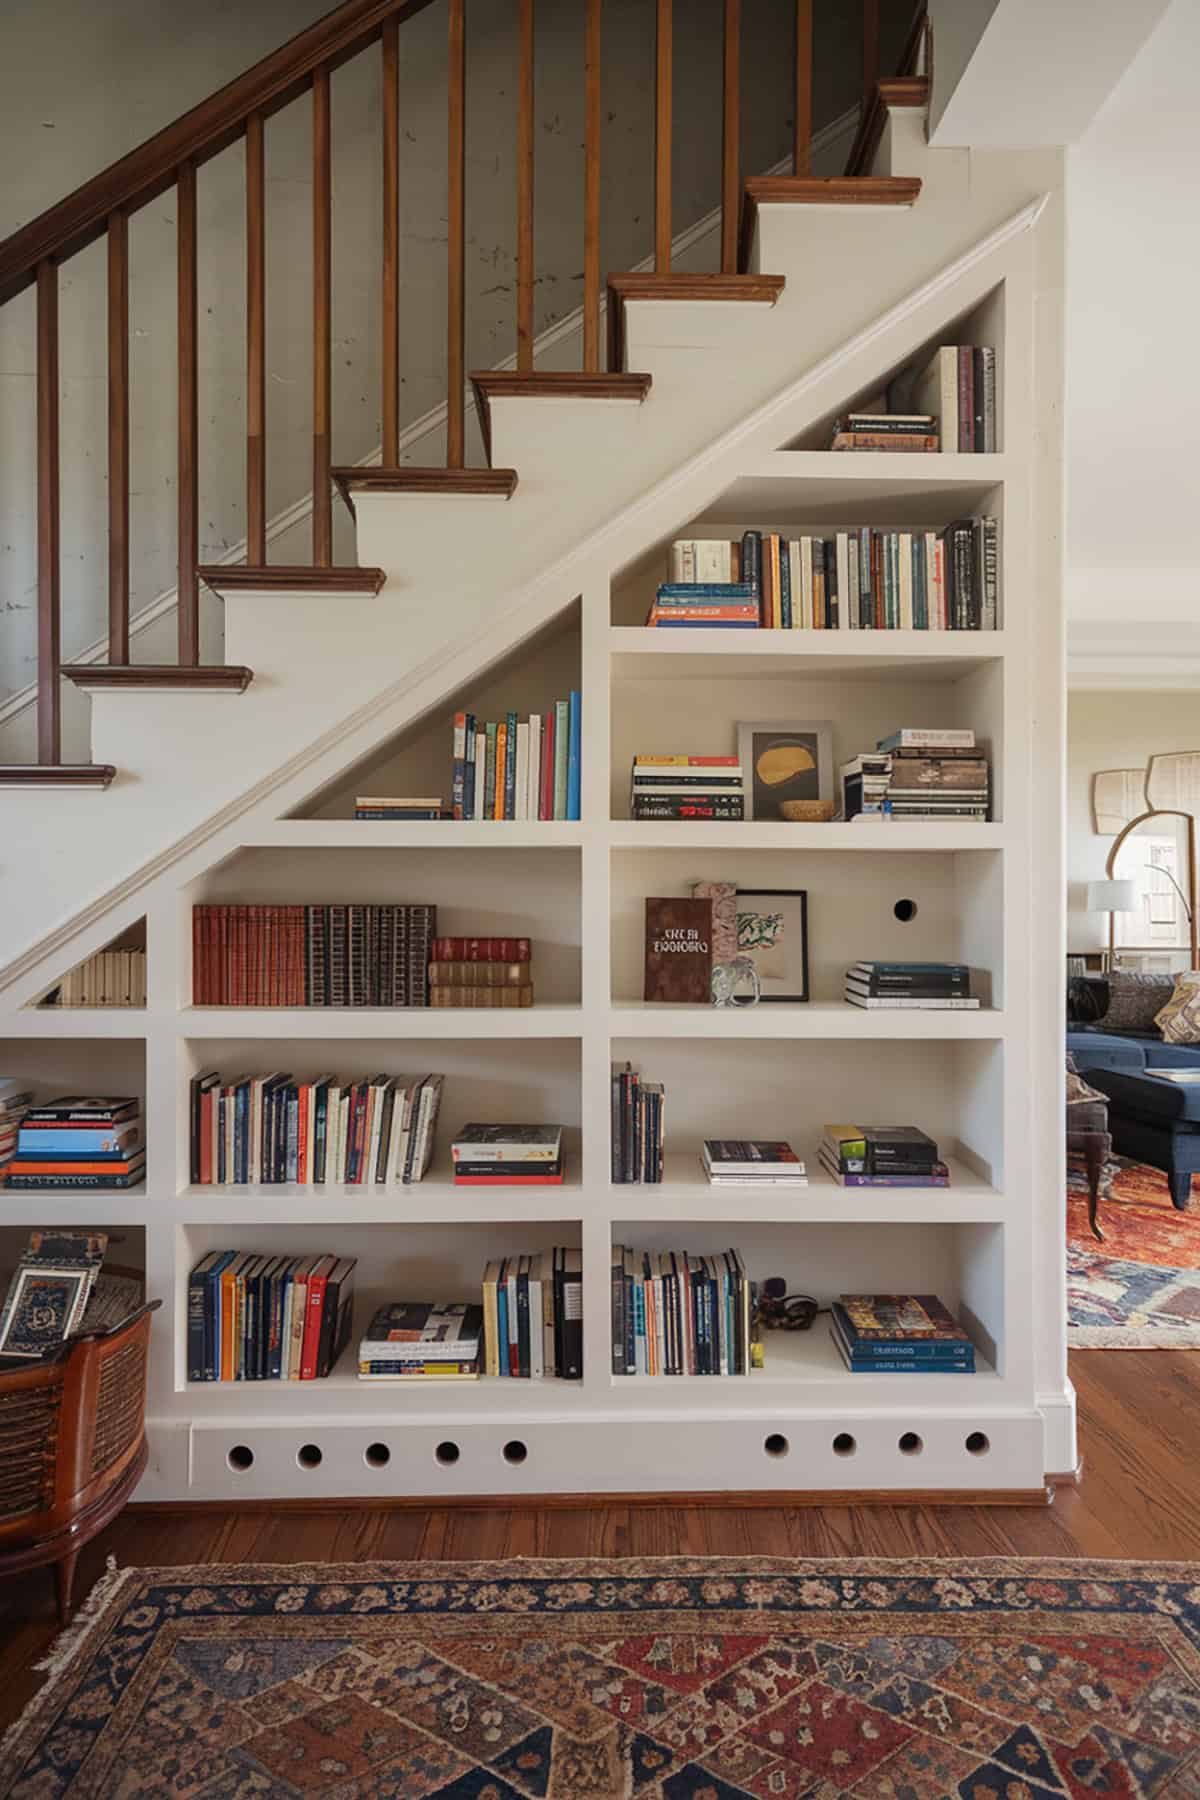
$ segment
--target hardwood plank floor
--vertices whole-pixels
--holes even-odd
[[[691,1506],[676,1501],[538,1508],[526,1505],[471,1508],[336,1509],[308,1512],[127,1512],[84,1551],[77,1593],[83,1599],[113,1554],[120,1566],[245,1562],[311,1562],[667,1555],[914,1556],[967,1557],[997,1555],[1200,1560],[1200,1493],[1194,1470],[1200,1403],[1200,1357],[1191,1352],[1086,1351],[1071,1357],[1071,1373],[1078,1392],[1084,1476],[1080,1486],[1061,1488],[1052,1507],[882,1506],[812,1508]],[[41,1570],[0,1586],[0,1728],[18,1715],[42,1679],[31,1670],[55,1635],[51,1575]]]

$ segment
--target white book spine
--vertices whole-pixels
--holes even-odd
[[[912,534],[901,531],[898,535],[898,548],[899,628],[911,631],[914,625],[912,579]]]
[[[473,807],[473,818],[479,822],[484,816],[484,799],[487,741],[485,732],[477,732],[475,740],[476,747],[475,758],[475,777]]]

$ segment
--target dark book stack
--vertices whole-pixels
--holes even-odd
[[[639,1073],[627,1061],[623,1067],[613,1065],[611,1080],[611,1179],[616,1184],[661,1183],[663,1179],[665,1092],[661,1083],[643,1081]]]
[[[581,793],[581,694],[573,690],[567,699],[557,700],[547,712],[522,718],[510,711],[500,722],[485,722],[466,711],[455,714],[453,732],[453,818],[461,820],[580,820]]]
[[[805,1165],[786,1140],[725,1140],[705,1139],[702,1147],[701,1161],[709,1183],[716,1186],[759,1187],[764,1186],[805,1187],[809,1184]]]
[[[106,1098],[70,1096],[27,1110],[19,1128],[16,1150],[6,1169],[6,1185],[9,1190],[36,1191],[132,1188],[144,1180],[146,1154],[140,1101],[132,1097]]]
[[[517,1254],[487,1263],[482,1280],[484,1347],[484,1374],[495,1377],[531,1379],[546,1376],[568,1379],[582,1379],[582,1261],[579,1249],[557,1247],[530,1255]]]
[[[260,1006],[418,1007],[429,1005],[428,965],[437,927],[437,908],[432,904],[351,904],[325,905],[197,905],[193,907],[193,1002],[197,1005]]]
[[[843,1295],[831,1306],[831,1335],[844,1363],[853,1373],[975,1373],[975,1351],[972,1340],[936,1295]]]
[[[748,1375],[754,1298],[741,1255],[735,1248],[714,1256],[689,1255],[685,1252],[644,1252],[614,1244],[612,1263],[612,1370],[615,1375]]]
[[[474,938],[456,937],[434,939],[428,973],[430,1002],[432,1007],[517,1008],[532,1006],[534,997],[530,938]]]
[[[467,1124],[455,1135],[451,1148],[455,1184],[460,1185],[558,1185],[564,1181],[563,1127],[555,1124],[474,1123]]]
[[[309,1380],[327,1377],[350,1339],[356,1258],[325,1254],[302,1256],[214,1250],[200,1260],[189,1275],[187,1322],[188,1380],[197,1382],[289,1380]]]
[[[997,450],[996,366],[995,349],[989,346],[942,346],[911,380],[913,402],[935,415],[943,451],[954,453],[989,453]]]
[[[864,961],[855,964],[846,972],[844,998],[849,1004],[872,1010],[921,1009],[944,1010],[977,1010],[980,1002],[970,991],[971,976],[968,965],[930,962],[886,962]]]
[[[7,1169],[16,1151],[20,1125],[33,1098],[33,1092],[24,1087],[20,1077],[0,1077],[0,1187],[4,1184]]]
[[[480,1304],[393,1301],[378,1308],[358,1346],[358,1376],[363,1381],[408,1381],[446,1379],[476,1379],[479,1375],[483,1316]]]
[[[842,766],[844,818],[945,819],[987,821],[990,804],[990,766],[986,755],[976,748],[972,729],[947,730],[914,728],[898,732],[881,742],[875,751],[863,753]]]
[[[949,1168],[939,1157],[937,1142],[914,1126],[885,1127],[827,1124],[824,1128],[819,1157],[823,1168],[839,1186],[866,1188],[898,1187],[941,1188],[950,1186]]]
[[[381,1185],[419,1183],[431,1164],[444,1079],[441,1073],[415,1078],[383,1074],[348,1082],[326,1074],[301,1079],[284,1072],[239,1077],[228,1083],[214,1070],[200,1073],[190,1083],[190,1180],[196,1185],[295,1184]]]
[[[636,820],[742,820],[744,816],[744,772],[738,757],[691,755],[635,756],[631,776],[631,817]]]
[[[447,819],[453,815],[444,807],[442,796],[424,797],[358,796],[355,802],[355,820],[402,822],[407,821],[425,821]]]
[[[855,451],[883,451],[897,453],[922,453],[939,451],[938,417],[925,413],[877,413],[851,412],[836,421],[830,447],[834,452]]]

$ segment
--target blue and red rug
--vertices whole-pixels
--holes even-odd
[[[1193,1183],[1196,1192],[1187,1210],[1173,1208],[1165,1176],[1157,1169],[1116,1156],[1107,1165],[1099,1216],[1105,1239],[1101,1243],[1091,1233],[1087,1219],[1086,1182],[1080,1165],[1069,1166],[1067,1249],[1068,1342],[1071,1348],[1163,1349],[1200,1348],[1200,1177]]]
[[[110,1576],[56,1657],[48,1684],[0,1751],[0,1792],[13,1796],[323,1797],[336,1800],[828,1800],[1005,1800],[1200,1795],[1200,1565],[988,1560],[970,1563],[677,1559],[672,1560],[148,1569]]]

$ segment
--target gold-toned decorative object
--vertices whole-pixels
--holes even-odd
[[[834,818],[836,809],[834,802],[821,800],[793,800],[780,802],[779,810],[785,820],[792,822],[829,822]]]
[[[1115,835],[1146,807],[1143,795],[1146,772],[1140,769],[1103,770],[1094,774],[1092,784],[1092,806],[1095,835]]]

